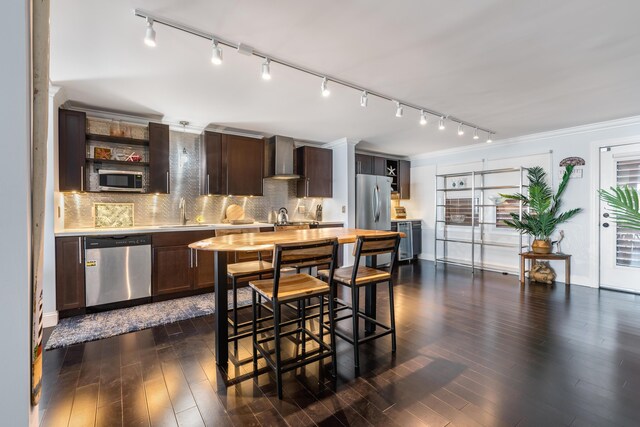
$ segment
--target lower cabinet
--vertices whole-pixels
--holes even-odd
[[[212,252],[191,250],[188,244],[215,236],[215,231],[206,231],[178,232],[157,233],[152,236],[152,296],[157,299],[176,294],[186,294],[205,289],[212,290],[214,283],[214,265]]]
[[[85,307],[85,277],[84,262],[83,237],[58,237],[55,244],[56,260],[56,307],[57,311],[61,311],[77,309],[81,309]]]

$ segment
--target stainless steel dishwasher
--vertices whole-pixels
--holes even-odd
[[[87,307],[137,299],[151,296],[151,235],[146,235],[129,236],[91,237],[85,238],[85,270],[86,302]]]

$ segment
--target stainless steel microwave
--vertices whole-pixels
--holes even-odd
[[[102,169],[98,171],[99,177],[99,191],[106,191],[137,192],[143,192],[143,172],[137,171],[123,171]]]

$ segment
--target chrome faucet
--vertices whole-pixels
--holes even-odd
[[[186,202],[183,196],[180,200],[179,207],[180,222],[182,225],[186,225],[188,220],[186,217]]]

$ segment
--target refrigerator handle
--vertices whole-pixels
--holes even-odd
[[[376,207],[375,205],[374,222],[378,222],[380,218],[381,209],[380,190],[378,185],[376,185],[375,188],[374,193],[375,197],[375,201]]]

